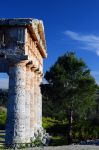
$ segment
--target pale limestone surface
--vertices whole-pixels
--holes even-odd
[[[30,149],[26,149],[26,150],[99,150],[99,147],[98,146],[91,146],[91,145],[87,145],[86,147],[85,145],[73,145],[73,146],[71,145],[71,146],[55,146],[55,147],[50,146],[50,147],[43,147],[43,148],[41,148],[39,147],[39,148],[30,148]],[[24,150],[25,150],[25,149]]]
[[[47,57],[46,48],[46,43],[45,39],[43,22],[40,20],[34,19],[28,18],[30,19],[0,19],[0,72],[7,72],[9,75],[9,92],[7,118],[6,132],[6,136],[5,140],[7,145],[11,145],[19,143],[30,143],[31,137],[32,139],[34,138],[34,134],[37,133],[37,130],[41,130],[42,126],[42,97],[40,89],[40,85],[42,80],[43,70],[43,58]]]
[[[26,111],[25,116],[25,126],[26,126],[25,130],[25,134],[26,142],[30,143],[28,142],[30,142],[30,137],[31,133],[30,128],[30,107],[31,109],[30,104],[30,96],[31,92],[30,94],[31,90],[31,85],[30,87],[31,83],[31,71],[29,66],[27,66],[26,69],[26,95],[25,99],[26,97],[25,102],[25,113]]]
[[[35,97],[34,97],[34,86],[35,86],[35,80],[34,80],[34,71],[31,71],[31,80],[30,80],[30,138],[33,138],[34,135],[35,120],[34,121],[35,113],[34,110],[36,106],[35,106],[35,104],[34,104]],[[35,107],[34,107],[35,106]]]
[[[26,92],[25,94],[26,76],[26,69],[25,64],[21,63],[19,63],[14,65],[13,65],[9,67],[9,95],[7,117],[6,134],[6,139],[5,139],[8,144],[13,141],[13,142],[17,143],[16,142],[20,143],[21,141],[25,142],[25,100]]]
[[[21,149],[24,150],[99,150],[99,146],[85,145],[73,145],[67,146],[63,145],[65,146],[55,146],[41,147],[27,148]],[[12,149],[6,149],[9,150],[14,150]]]

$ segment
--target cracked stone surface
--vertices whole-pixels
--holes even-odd
[[[25,92],[26,75],[26,68],[24,64],[22,63],[13,65],[9,67],[9,94],[7,110],[7,117],[6,134],[6,142],[7,144],[15,142],[14,143],[18,142],[19,143],[23,142],[22,143],[26,142],[25,141],[25,95],[26,97]]]

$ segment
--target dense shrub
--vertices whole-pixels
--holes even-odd
[[[0,129],[3,129],[1,130],[5,129],[6,119],[7,109],[3,107],[0,107]]]
[[[62,135],[66,135],[67,126],[67,122],[63,121],[59,121],[49,117],[43,117],[43,128],[47,130],[46,131],[52,135],[60,135],[58,134]]]

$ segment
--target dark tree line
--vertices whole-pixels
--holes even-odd
[[[5,107],[7,106],[8,94],[8,90],[0,90],[0,106]]]
[[[0,90],[0,129],[3,130],[5,129],[6,121],[6,117],[7,111],[6,107],[7,107],[8,93],[8,91],[6,90]]]
[[[67,136],[68,144],[72,143],[72,139],[75,138],[75,134],[79,133],[78,138],[79,136],[80,140],[84,138],[89,138],[93,133],[93,138],[94,137],[98,136],[99,128],[98,129],[99,121],[99,88],[96,83],[90,72],[90,71],[85,63],[82,59],[78,59],[75,54],[76,53],[68,52],[63,56],[58,58],[58,59],[55,64],[51,67],[49,71],[47,71],[45,75],[45,79],[47,80],[48,84],[42,84],[43,104],[43,116],[48,117],[54,118],[61,121],[66,120],[68,126],[66,132]],[[96,130],[93,129],[95,128]]]

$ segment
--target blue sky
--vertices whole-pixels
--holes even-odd
[[[44,72],[49,69],[52,64],[57,60],[58,56],[63,55],[66,51],[70,51],[71,50],[75,51],[78,57],[82,57],[83,59],[87,64],[92,74],[95,78],[97,83],[99,84],[99,0],[15,0],[17,1],[11,0],[5,0],[0,2],[0,18],[35,18],[44,20],[46,38],[47,46],[48,57],[44,62]],[[8,84],[8,81],[6,76],[2,75],[1,77],[0,75],[0,87],[3,87]]]

